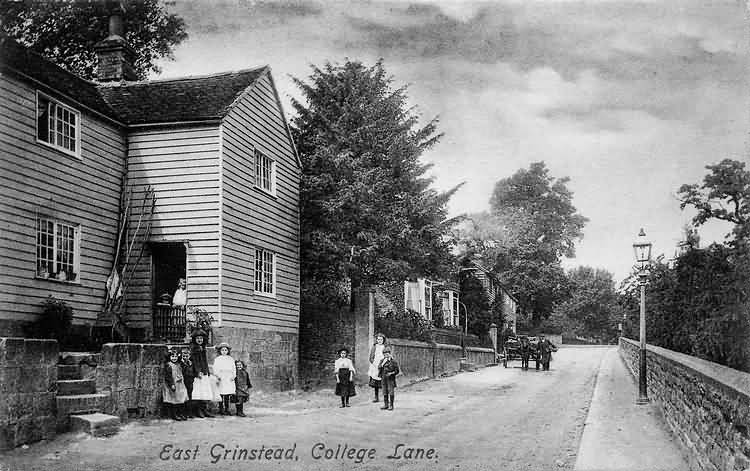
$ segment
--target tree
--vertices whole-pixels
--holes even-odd
[[[583,266],[567,272],[570,297],[555,306],[552,317],[557,320],[563,329],[564,333],[596,338],[601,342],[609,343],[615,340],[618,334],[618,324],[622,319],[623,309],[619,304],[612,273],[605,270]]]
[[[548,252],[553,259],[564,257],[575,257],[575,241],[582,238],[582,230],[588,219],[578,213],[572,202],[572,193],[567,187],[570,178],[556,178],[551,177],[543,161],[530,164],[529,170],[521,169],[512,176],[501,180],[496,183],[490,202],[491,210],[494,214],[509,220],[523,220],[525,228],[523,243],[532,244],[544,252]]]
[[[745,163],[729,159],[724,159],[718,164],[705,166],[711,172],[705,176],[702,185],[694,184],[683,184],[678,191],[681,210],[690,205],[699,211],[693,219],[693,224],[698,227],[711,219],[723,220],[734,224],[732,233],[737,240],[747,239],[750,234],[750,172],[745,169]]]
[[[560,264],[561,256],[573,257],[575,241],[582,237],[582,231],[587,219],[578,213],[572,202],[572,193],[566,186],[568,178],[552,178],[543,162],[537,162],[496,183],[490,202],[490,214],[481,214],[473,218],[473,223],[462,237],[462,244],[468,255],[480,258],[512,292],[526,312],[531,314],[532,327],[538,326],[541,321],[551,315],[554,305],[567,296],[567,279]]]
[[[416,275],[439,278],[449,272],[452,261],[449,232],[455,221],[447,218],[447,202],[456,189],[440,193],[431,188],[432,179],[424,176],[429,167],[418,160],[421,154],[437,143],[440,137],[436,118],[420,128],[414,110],[407,106],[406,87],[394,88],[381,60],[370,68],[357,61],[348,60],[342,64],[327,63],[323,68],[313,67],[307,82],[294,78],[307,103],[292,101],[298,116],[292,120],[292,131],[303,165],[303,174],[300,189],[301,224],[301,251],[303,291],[327,289],[349,278],[354,286],[388,280],[399,280]]]
[[[96,77],[97,60],[94,45],[108,36],[109,16],[115,2],[68,0],[47,2],[0,2],[0,23],[3,32],[71,72],[90,80]],[[123,18],[126,41],[138,52],[134,68],[139,78],[145,79],[151,71],[157,73],[161,71],[155,62],[161,58],[171,58],[175,47],[187,38],[184,21],[176,15],[167,13],[162,4],[157,0],[140,0],[127,3]]]

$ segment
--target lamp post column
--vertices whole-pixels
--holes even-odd
[[[638,404],[645,404],[649,402],[649,399],[647,393],[647,369],[646,346],[646,322],[645,299],[645,285],[646,287],[645,273],[642,273],[640,283],[640,344],[639,379],[639,396],[636,402]]]

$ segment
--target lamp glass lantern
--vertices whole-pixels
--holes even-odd
[[[637,238],[633,245],[636,260],[641,266],[641,268],[644,268],[646,264],[651,260],[651,254],[652,244],[647,238],[643,228],[641,228]]]

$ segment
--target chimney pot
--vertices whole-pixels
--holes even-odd
[[[123,28],[123,23],[122,16],[119,12],[115,11],[109,18],[109,36],[115,36],[124,37]]]

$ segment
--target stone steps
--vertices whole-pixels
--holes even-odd
[[[89,413],[91,414],[70,415],[70,425],[71,431],[78,432],[84,432],[94,436],[106,436],[115,434],[119,430],[120,422],[119,417],[100,413]]]
[[[95,436],[112,435],[119,429],[120,417],[101,413],[110,399],[110,395],[96,392],[95,371],[102,355],[97,353],[62,352],[59,359],[56,403],[57,407],[57,430],[61,432],[69,430],[85,432]]]

